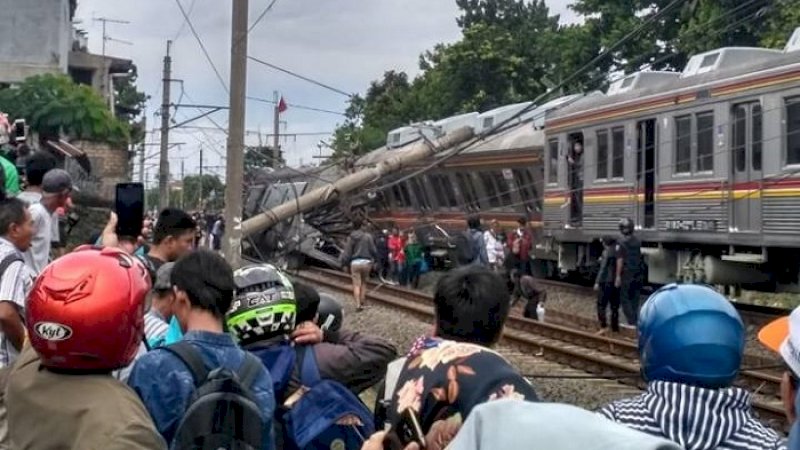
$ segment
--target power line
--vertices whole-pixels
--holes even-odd
[[[216,76],[222,85],[225,91],[229,93],[229,89],[227,85],[209,54],[202,40],[196,30],[191,20],[180,1],[181,0],[175,0],[185,20],[198,43],[202,51],[213,70]]]
[[[338,89],[314,79],[304,76],[290,70],[275,65],[252,56],[248,56],[248,59],[273,69],[287,74],[300,79],[349,98],[350,98],[354,95]]]
[[[266,7],[249,28],[248,31],[248,35],[260,22],[273,7],[277,1],[278,0],[272,0],[270,4]]]

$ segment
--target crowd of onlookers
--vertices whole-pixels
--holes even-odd
[[[800,372],[800,309],[761,330],[762,343],[780,354],[786,364],[781,393],[792,430],[788,441],[761,422],[752,409],[752,394],[733,384],[741,368],[747,331],[735,307],[712,288],[695,285],[668,285],[658,290],[635,312],[641,373],[648,386],[641,395],[613,402],[594,412],[564,404],[544,403],[535,386],[495,349],[515,299],[524,298],[532,305],[545,297],[531,274],[532,234],[524,219],[508,234],[492,223],[483,231],[479,219],[471,217],[464,233],[452,237],[452,254],[459,267],[442,274],[435,286],[431,331],[400,352],[384,339],[350,330],[340,302],[266,263],[234,269],[215,250],[225,228],[218,216],[209,230],[207,218],[170,207],[145,220],[141,237],[133,241],[116,235],[116,214],[92,242],[69,253],[55,249],[58,208],[68,208],[73,187],[68,174],[36,153],[26,160],[27,185],[20,195],[0,197],[0,449],[101,448],[105,449],[218,448],[267,449],[565,449],[800,449],[800,425],[796,424],[797,377]],[[373,271],[413,287],[427,264],[425,247],[413,233],[372,233],[358,219],[341,259],[353,276],[356,307],[364,307],[366,280]],[[605,261],[609,277],[624,279],[627,251],[609,243],[607,250],[623,262]],[[358,396],[373,386],[378,393],[375,405],[366,405]],[[204,231],[213,236],[210,249]]]

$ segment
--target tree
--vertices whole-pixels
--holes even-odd
[[[0,110],[8,114],[13,118],[24,118],[33,131],[37,132],[41,139],[57,139],[62,132],[73,138],[107,141],[119,145],[126,145],[129,135],[129,126],[112,115],[102,97],[89,87],[76,84],[68,76],[47,74],[32,77],[27,79],[17,87],[0,90]]]
[[[142,92],[138,91],[136,84],[138,77],[138,69],[134,64],[127,77],[118,77],[114,78],[115,97],[115,114],[121,120],[129,124],[131,128],[130,135],[132,144],[139,144],[144,138],[146,132],[142,114],[149,96]]]
[[[184,209],[201,209],[200,198],[200,191],[202,186],[203,198],[206,209],[216,210],[224,208],[224,185],[216,175],[212,175],[204,174],[202,177],[198,175],[193,175],[185,177],[183,181],[183,192]]]

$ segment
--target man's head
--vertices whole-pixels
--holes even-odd
[[[499,339],[509,312],[510,298],[505,284],[501,278],[487,269],[479,267],[469,266],[463,268],[452,270],[444,275],[438,282],[434,299],[436,335],[442,338],[488,346],[494,345]]]
[[[522,216],[517,219],[517,222],[520,228],[524,228],[527,225],[528,221],[526,217],[524,216]]]
[[[602,242],[604,246],[608,247],[614,245],[616,242],[616,238],[615,240],[614,236],[608,235],[604,235],[602,238]]]
[[[206,320],[210,315],[222,325],[223,318],[233,302],[235,287],[232,269],[222,257],[215,253],[207,250],[202,249],[187,254],[176,262],[171,274],[171,280],[175,294],[175,300],[173,311],[179,322],[182,330],[186,331],[192,319],[202,317]]]
[[[275,339],[284,339],[295,330],[297,307],[293,285],[284,273],[271,264],[257,264],[238,269],[234,274],[236,289],[236,298],[226,315],[226,323],[231,333],[242,346]]]
[[[175,262],[169,262],[164,264],[158,269],[155,282],[152,289],[152,306],[168,321],[172,318],[174,305],[176,296],[173,288],[172,277],[172,272]]]
[[[295,297],[297,304],[297,313],[296,324],[298,325],[304,322],[311,321],[315,321],[318,312],[320,301],[320,296],[318,291],[309,285],[301,282],[293,282]]]
[[[28,185],[34,187],[41,187],[43,182],[44,176],[50,171],[56,168],[57,163],[54,157],[50,153],[43,151],[38,151],[30,156],[25,163],[25,174]]]
[[[364,224],[363,219],[359,217],[357,217],[352,220],[352,225],[354,230],[361,230]]]
[[[15,198],[2,198],[0,201],[0,236],[8,240],[21,251],[27,251],[30,247],[34,233],[34,229],[32,217],[23,201]]]
[[[53,212],[59,208],[64,208],[68,206],[72,192],[74,188],[71,176],[64,169],[52,169],[45,174],[42,180],[42,203],[49,211]]]
[[[797,417],[796,410],[796,399],[798,392],[798,386],[800,378],[800,307],[794,309],[790,315],[776,320],[763,327],[758,334],[759,341],[768,348],[780,354],[785,364],[785,368],[782,379],[780,392],[786,416],[790,423],[794,423]]]
[[[481,221],[479,216],[477,215],[472,215],[467,218],[467,225],[469,229],[479,229],[481,225]]]
[[[166,208],[160,213],[153,232],[153,239],[154,245],[158,247],[159,253],[163,255],[168,261],[175,261],[192,250],[194,239],[194,233],[196,225],[194,221],[185,211],[174,208]]]

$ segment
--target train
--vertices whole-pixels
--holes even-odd
[[[684,281],[778,292],[800,292],[800,141],[800,28],[796,29],[783,50],[727,47],[692,56],[682,72],[644,71],[627,74],[613,81],[607,90],[568,95],[537,106],[529,102],[407,126],[388,132],[386,145],[361,157],[347,168],[284,169],[261,176],[249,190],[247,215],[259,213],[277,201],[291,201],[291,189],[304,191],[407,150],[416,141],[433,139],[461,126],[469,126],[484,139],[464,151],[452,150],[386,177],[353,198],[341,199],[327,213],[361,207],[378,227],[419,228],[431,248],[441,256],[447,253],[449,235],[465,228],[465,216],[478,213],[484,221],[497,220],[501,227],[514,228],[519,217],[526,218],[536,237],[533,266],[540,276],[557,277],[576,273],[589,279],[596,270],[603,235],[616,234],[619,219],[630,217],[642,242],[649,282],[655,284]],[[308,248],[331,257],[324,263],[332,265],[347,229],[341,216],[334,230],[324,228],[318,210],[268,232],[295,243],[293,253],[323,261]]]

